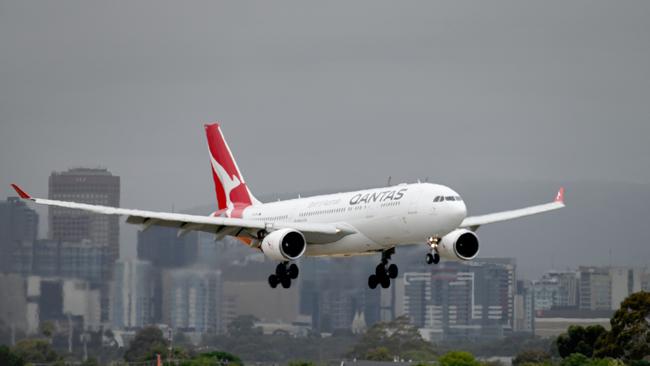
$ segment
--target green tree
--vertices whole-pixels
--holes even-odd
[[[631,361],[629,362],[629,366],[650,366],[650,360],[647,360],[643,359],[645,360],[637,360]]]
[[[379,348],[385,348],[390,356],[391,361],[394,355],[404,359],[419,361],[428,361],[436,357],[436,355],[431,344],[423,339],[415,326],[411,324],[408,316],[401,316],[390,322],[384,323],[378,323],[372,326],[350,352],[350,356],[364,358],[370,353]]]
[[[255,316],[251,315],[242,315],[235,318],[228,324],[227,331],[228,335],[232,337],[247,337],[254,336],[262,334],[261,328],[255,327],[255,323],[259,320]]]
[[[20,356],[15,353],[8,347],[4,345],[0,345],[0,365],[11,366],[22,366],[26,363]]]
[[[590,360],[588,357],[581,353],[574,353],[564,358],[561,363],[561,366],[586,366],[590,365]]]
[[[96,358],[92,357],[89,357],[86,361],[82,362],[81,366],[98,366],[100,365]]]
[[[594,325],[585,327],[573,325],[568,328],[567,333],[564,333],[557,337],[556,342],[557,348],[560,356],[564,358],[570,356],[571,354],[578,353],[585,355],[587,357],[593,357],[595,346],[600,337],[603,337],[607,332],[605,328],[599,325]]]
[[[61,360],[61,358],[54,350],[48,341],[41,339],[24,339],[15,344],[13,351],[15,354],[26,362],[31,363],[52,363]]]
[[[141,329],[136,333],[135,337],[131,342],[127,350],[124,355],[124,359],[129,362],[133,362],[150,360],[154,358],[156,353],[164,355],[168,352],[168,342],[164,337],[162,331],[158,328],[154,326],[150,326]]]
[[[56,330],[56,328],[54,324],[50,321],[45,321],[40,324],[39,328],[42,335],[48,338],[52,338]]]
[[[626,360],[641,360],[646,356],[650,355],[650,293],[646,292],[639,292],[631,295],[622,302],[620,308],[616,312],[610,321],[611,326],[611,330],[597,341],[595,355],[599,357],[605,357],[622,358]]]
[[[216,351],[214,352],[210,352],[202,353],[196,356],[190,361],[183,363],[182,366],[211,366],[221,364],[227,364],[231,366],[242,366],[243,364],[242,360],[238,357],[232,354],[225,352]]]
[[[551,361],[551,356],[548,352],[541,350],[527,350],[519,353],[512,361],[512,366],[522,366],[532,364],[542,364]]]
[[[621,360],[609,358],[594,358],[590,360],[589,366],[626,366],[624,362]]]
[[[288,366],[314,366],[314,363],[310,361],[307,361],[300,360],[296,361],[290,361],[288,364]]]
[[[385,347],[376,347],[378,348],[371,349],[367,351],[364,358],[368,360],[375,361],[392,361],[393,359],[389,350]]]
[[[462,351],[453,351],[445,354],[438,359],[438,366],[479,366],[481,365],[479,361],[477,361],[471,353]]]

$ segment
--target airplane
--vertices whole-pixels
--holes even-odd
[[[207,216],[128,209],[32,197],[15,184],[11,185],[21,198],[40,204],[87,211],[99,214],[127,216],[126,223],[141,225],[143,231],[155,225],[178,229],[179,237],[192,230],[213,233],[217,240],[227,235],[235,237],[247,245],[262,252],[269,258],[279,262],[267,281],[271,287],[291,288],[292,280],[298,279],[299,269],[295,262],[303,256],[345,256],[381,254],[380,262],[368,279],[368,285],[372,290],[378,287],[387,288],[398,275],[398,267],[389,261],[399,245],[427,245],[426,264],[437,264],[441,258],[456,261],[470,261],[477,257],[479,250],[479,239],[475,231],[481,226],[564,208],[564,188],[560,188],[553,202],[513,210],[468,217],[466,205],[459,194],[447,186],[429,183],[401,184],[384,187],[263,203],[255,198],[248,187],[217,122],[204,125],[206,135],[218,210]]]

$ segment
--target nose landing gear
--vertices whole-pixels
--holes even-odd
[[[297,278],[299,274],[299,270],[298,266],[294,263],[289,264],[289,262],[281,262],[276,267],[275,273],[270,275],[268,278],[268,282],[271,288],[276,288],[280,284],[284,288],[290,288],[292,280]]]
[[[380,284],[382,288],[386,288],[390,287],[391,279],[395,279],[398,275],[399,271],[397,265],[393,263],[393,264],[388,265],[390,258],[395,252],[395,248],[391,248],[382,252],[382,256],[381,263],[377,265],[375,269],[375,273],[370,275],[368,279],[368,285],[371,289],[375,289]]]
[[[436,237],[430,237],[427,241],[431,249],[431,252],[426,254],[425,259],[427,264],[438,264],[440,260],[440,258],[437,247],[440,239]]]

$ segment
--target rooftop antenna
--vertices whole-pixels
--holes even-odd
[[[612,267],[612,250],[610,247],[609,252],[609,267]]]
[[[389,186],[391,185],[391,181],[392,177],[390,176],[388,176],[387,183],[388,187]]]

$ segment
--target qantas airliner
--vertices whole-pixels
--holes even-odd
[[[34,198],[16,185],[11,184],[21,198],[40,204],[87,211],[100,214],[128,216],[126,222],[140,225],[144,231],[154,225],[176,228],[179,236],[193,230],[214,233],[218,239],[228,235],[236,237],[249,246],[261,251],[269,258],[280,262],[268,278],[269,286],[288,288],[299,273],[299,268],[294,262],[303,256],[348,256],[381,253],[381,261],[368,279],[368,286],[387,288],[398,275],[398,266],[388,263],[397,246],[419,244],[427,245],[426,262],[436,264],[442,258],[458,261],[474,260],[479,251],[479,239],[475,232],[482,225],[519,218],[558,209],[564,207],[564,189],[560,188],[553,202],[514,210],[467,217],[466,205],[458,193],[446,186],[427,183],[407,184],[266,203],[259,202],[249,190],[217,123],[205,125],[218,209],[209,216],[205,216],[126,209],[72,202]]]

